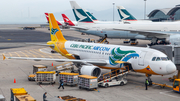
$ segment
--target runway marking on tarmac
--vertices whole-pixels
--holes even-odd
[[[174,91],[173,90],[169,91],[161,92],[159,93],[161,94],[173,97],[178,98],[180,98],[180,97],[168,94],[165,93],[170,92]]]
[[[13,56],[11,55],[13,54],[9,53],[11,57]]]
[[[25,56],[29,58],[26,54],[21,51],[20,50],[21,53],[25,55]]]
[[[16,54],[20,57],[20,56],[17,52],[13,52]]]
[[[30,50],[32,53],[37,54],[37,55],[42,57],[45,58],[45,57],[35,52],[33,51],[35,50]]]
[[[39,50],[42,54],[47,54],[42,52],[40,50],[40,49]],[[54,57],[50,56],[48,57],[52,58]]]
[[[32,54],[30,55],[36,58],[38,58],[33,54],[31,53],[26,50],[24,51],[30,54]]]

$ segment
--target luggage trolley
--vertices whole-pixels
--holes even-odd
[[[12,88],[10,89],[11,91],[11,97],[10,101],[16,101],[16,100],[15,96],[18,95],[26,95],[28,92],[23,88]]]
[[[16,100],[14,101],[36,101],[31,95],[27,94],[25,95],[15,95]]]
[[[65,84],[73,86],[73,85],[77,85],[78,83],[78,75],[80,74],[76,73],[70,73],[66,72],[63,72],[59,73],[59,82],[61,78],[62,79],[64,83]]]
[[[36,77],[35,73],[39,71],[47,71],[47,66],[41,65],[33,65],[33,74],[31,74],[28,76],[28,80],[31,81],[35,81],[35,77]]]
[[[88,90],[97,89],[98,85],[98,79],[97,81],[98,78],[93,76],[85,75],[79,75],[78,78],[78,85],[80,89],[83,88],[90,89]]]
[[[54,84],[56,79],[56,76],[55,71],[38,71],[40,72],[36,72],[36,82],[39,84],[43,83],[47,83]]]

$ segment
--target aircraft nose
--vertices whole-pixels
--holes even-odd
[[[169,63],[166,67],[167,73],[170,73],[168,74],[175,72],[177,70],[175,65],[173,64],[175,63]]]

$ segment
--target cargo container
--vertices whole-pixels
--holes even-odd
[[[36,73],[36,77],[35,81],[39,84],[43,83],[47,83],[54,84],[56,79],[56,74],[55,73],[57,72],[53,71],[39,71],[37,72]]]
[[[83,88],[85,88],[90,90],[97,89],[98,85],[98,79],[97,81],[98,78],[93,76],[85,75],[79,75],[78,78],[78,85],[80,89]]]
[[[73,86],[73,85],[77,85],[78,83],[78,76],[79,74],[78,73],[74,73],[62,72],[63,73],[59,73],[59,82],[61,78],[62,79],[64,83],[65,84]]]

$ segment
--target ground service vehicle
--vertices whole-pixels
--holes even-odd
[[[180,79],[175,79],[173,85],[173,91],[180,93]]]
[[[107,80],[104,82],[99,84],[99,86],[102,86],[106,88],[110,86],[114,86],[117,85],[124,86],[122,85],[127,84],[127,80],[123,78],[120,80],[116,79],[110,80],[107,81]]]

